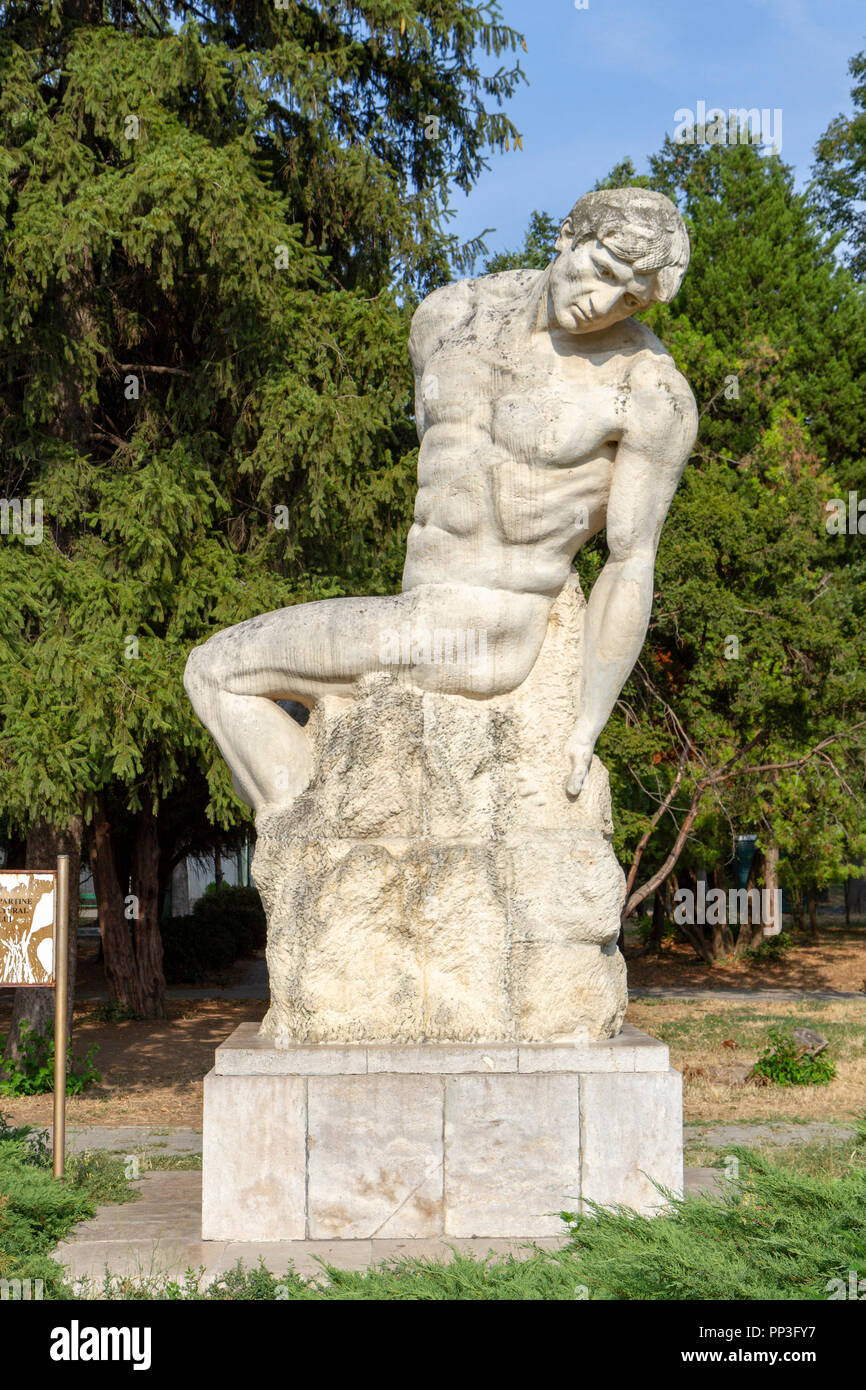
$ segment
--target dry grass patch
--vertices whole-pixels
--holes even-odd
[[[774,1004],[711,1000],[636,1000],[629,1005],[628,1019],[633,1025],[669,1044],[672,1066],[683,1072],[685,1122],[762,1122],[776,1120],[841,1122],[866,1110],[866,1001],[802,1001]],[[830,1052],[837,1065],[837,1076],[829,1085],[784,1087],[773,1085],[740,1084],[718,1077],[718,1070],[752,1065],[766,1046],[770,1028],[806,1026],[817,1029],[829,1038]]]

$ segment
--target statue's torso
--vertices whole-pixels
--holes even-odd
[[[524,272],[519,282],[523,300],[508,308],[502,302],[501,275],[471,282],[471,302],[455,303],[456,324],[441,326],[441,337],[424,356],[418,403],[420,448],[415,519],[408,538],[403,589],[455,579],[511,593],[556,596],[579,548],[603,524],[616,445],[624,425],[630,365],[643,348],[644,331],[629,321],[590,340],[559,332],[528,333],[520,315],[534,280]]]

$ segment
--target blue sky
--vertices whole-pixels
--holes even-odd
[[[848,59],[866,46],[866,7],[861,0],[615,0],[588,0],[588,9],[576,10],[574,0],[500,0],[504,20],[525,35],[529,53],[519,55],[528,79],[506,108],[523,136],[523,151],[490,155],[491,167],[467,198],[456,190],[451,203],[457,215],[449,227],[463,239],[495,226],[487,241],[491,251],[519,246],[533,208],[564,216],[576,199],[625,155],[631,156],[640,172],[674,126],[674,112],[698,105],[782,109],[782,158],[795,167],[799,184],[808,181],[814,143],[834,116],[850,109]]]

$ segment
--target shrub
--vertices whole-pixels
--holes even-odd
[[[280,1277],[262,1268],[247,1270],[238,1265],[207,1284],[190,1270],[182,1283],[107,1280],[102,1296],[114,1299],[387,1301],[569,1301],[580,1300],[677,1301],[824,1301],[845,1295],[852,1270],[859,1280],[865,1276],[866,1169],[859,1160],[843,1178],[809,1177],[789,1171],[751,1152],[736,1148],[740,1176],[726,1182],[719,1196],[700,1195],[671,1200],[668,1211],[652,1217],[599,1209],[582,1216],[563,1214],[570,1240],[563,1249],[537,1251],[524,1260],[491,1254],[481,1259],[459,1254],[451,1262],[409,1257],[362,1270],[341,1270],[325,1263],[313,1281],[299,1277],[291,1267]]]
[[[640,922],[637,928],[637,936],[643,946],[648,946],[652,936],[652,918],[648,917]],[[675,924],[666,916],[662,931],[662,941],[674,940],[678,934]]]
[[[55,1052],[53,1023],[49,1023],[46,1036],[36,1032],[25,1019],[19,1025],[22,1051],[18,1061],[0,1060],[0,1094],[16,1096],[40,1094],[53,1091]],[[93,1065],[93,1060],[98,1049],[96,1043],[89,1049],[84,1059],[73,1057],[70,1042],[67,1046],[68,1057],[66,1083],[67,1094],[78,1094],[89,1084],[102,1078]]]
[[[236,959],[251,955],[266,944],[266,920],[257,889],[220,885],[209,890],[195,905],[190,916],[170,918],[161,923],[164,953],[164,970],[167,983],[187,983],[201,981],[209,974],[227,969]]]
[[[836,1075],[836,1064],[824,1053],[814,1056],[800,1051],[788,1030],[776,1028],[770,1030],[770,1044],[752,1068],[751,1076],[764,1077],[776,1084],[783,1086],[805,1084],[828,1084]]]
[[[48,1254],[76,1223],[94,1215],[97,1202],[134,1200],[137,1194],[125,1184],[122,1161],[105,1154],[69,1155],[63,1182],[53,1178],[51,1146],[45,1131],[34,1132],[30,1126],[11,1127],[0,1112],[0,1279],[42,1279],[45,1297],[68,1297],[72,1291],[66,1286],[63,1268]]]
[[[114,1001],[108,1001],[98,1005],[94,1012],[94,1016],[99,1022],[110,1023],[140,1020],[143,1016],[130,1006],[119,1004]]]
[[[790,933],[783,931],[776,935],[764,938],[755,949],[747,953],[750,958],[758,962],[763,962],[783,959],[788,952],[795,945],[794,940]]]

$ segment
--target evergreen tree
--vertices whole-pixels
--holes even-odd
[[[667,346],[695,392],[701,415],[698,439],[663,532],[657,562],[657,597],[643,654],[598,747],[611,772],[617,850],[630,870],[629,899],[635,909],[673,874],[686,885],[704,867],[721,875],[733,859],[735,831],[756,830],[761,851],[755,874],[773,876],[777,866],[794,892],[847,875],[866,846],[863,773],[866,664],[861,615],[866,607],[866,574],[855,536],[829,534],[827,502],[846,497],[864,476],[866,305],[785,164],[748,146],[686,147],[668,140],[642,176],[627,158],[596,186],[652,186],[678,202],[690,229],[693,259],[674,303],[654,306],[642,317]],[[534,212],[523,250],[489,262],[489,269],[548,264],[559,223]],[[696,948],[708,961],[727,951],[750,949],[756,934],[753,923],[738,935],[711,925],[687,931]],[[577,568],[584,586],[592,585],[605,559],[601,536],[578,555]]]
[[[837,116],[816,144],[813,197],[827,228],[843,240],[846,261],[855,277],[861,282],[866,274],[866,50],[850,58],[849,71],[855,82],[850,92],[855,107],[852,116]]]
[[[1,484],[5,498],[42,513],[41,542],[20,527],[0,539],[0,707],[0,813],[12,833],[44,820],[59,834],[71,817],[84,815],[96,885],[111,995],[145,1014],[160,1014],[163,996],[158,911],[160,805],[184,780],[207,774],[212,814],[225,826],[244,818],[224,766],[184,696],[180,679],[188,650],[211,631],[281,605],[344,593],[392,591],[397,588],[417,464],[406,341],[412,305],[461,251],[444,226],[449,182],[468,188],[484,166],[484,151],[515,139],[516,130],[498,107],[521,78],[519,66],[482,73],[477,51],[497,57],[521,43],[493,5],[451,0],[170,3],[166,0],[12,0],[0,7],[0,116],[5,132],[0,230],[7,277],[0,292]],[[134,818],[131,853],[113,843],[113,824]]]
[[[509,270],[522,268],[545,269],[555,253],[554,246],[562,219],[558,221],[547,214],[536,210],[531,214],[529,226],[521,249],[512,252],[506,251],[494,255],[487,260],[484,274],[494,274]]]

